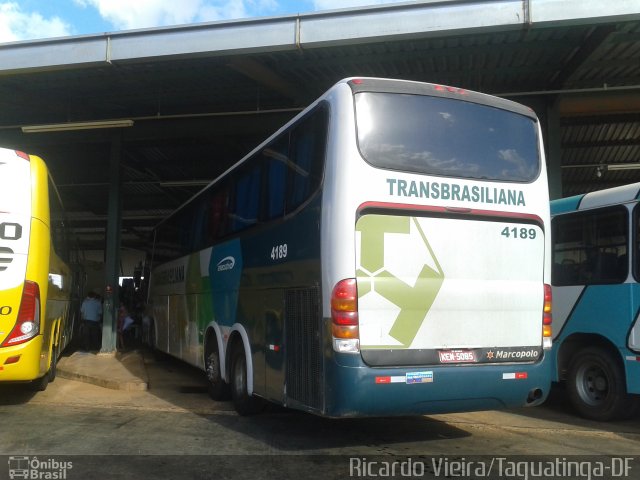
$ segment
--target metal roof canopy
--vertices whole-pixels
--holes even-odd
[[[595,0],[444,0],[415,2],[318,13],[61,38],[0,45],[0,144],[42,155],[52,171],[83,249],[104,249],[110,174],[109,169],[114,130],[84,130],[50,133],[22,133],[21,126],[120,119],[134,120],[134,127],[117,130],[122,142],[122,167],[123,247],[147,249],[150,228],[342,77],[355,76],[393,77],[447,84],[509,97],[534,107],[546,128],[553,172],[561,173],[564,194],[572,194],[640,180],[640,170],[606,170],[600,178],[596,174],[600,165],[640,162],[640,1],[634,0],[599,1]]]

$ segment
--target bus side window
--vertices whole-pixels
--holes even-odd
[[[619,283],[626,280],[628,271],[626,263],[622,263],[618,260],[621,256],[626,255],[628,240],[628,216],[626,208],[612,208],[610,209],[604,209],[595,216],[595,245],[597,245],[597,252],[594,279],[595,282],[604,284],[609,283]]]
[[[626,260],[628,232],[627,225],[627,210],[623,207],[609,207],[601,209],[560,216],[553,219],[553,258],[552,283],[557,286],[620,283],[626,280],[628,271]]]
[[[260,203],[260,196],[261,178],[262,170],[259,164],[249,170],[241,173],[238,178],[235,189],[235,200],[232,231],[235,232],[242,230],[256,223],[258,218]]]
[[[552,283],[557,286],[576,285],[580,283],[578,279],[578,266],[582,260],[582,247],[581,243],[582,227],[582,222],[572,216],[558,216],[552,220],[553,240],[553,258]]]
[[[228,186],[224,186],[219,190],[215,191],[212,195],[209,201],[209,221],[207,222],[208,232],[208,238],[210,244],[229,233],[231,225],[230,218],[230,198]]]
[[[289,147],[289,136],[288,133],[280,137],[263,149],[261,153],[264,167],[266,170],[266,189],[264,197],[267,199],[266,204],[266,210],[264,213],[267,220],[275,219],[284,215],[284,206],[286,187],[286,180],[287,168],[289,161],[288,153]]]
[[[199,250],[207,246],[208,239],[207,237],[209,216],[207,211],[208,205],[205,201],[203,203],[194,205],[193,207],[188,207],[187,210],[191,215],[192,221],[191,228],[187,227],[183,229],[186,232],[192,232],[187,238],[185,245],[188,245],[188,249],[184,251],[192,251]]]
[[[291,212],[307,200],[318,188],[322,179],[326,146],[328,123],[328,110],[324,107],[320,107],[304,120],[292,131],[291,140],[291,158],[292,164],[289,171],[289,189],[287,195],[287,212]]]
[[[633,228],[635,232],[634,235],[633,246],[630,253],[631,255],[631,263],[633,270],[633,274],[636,280],[636,281],[640,280],[640,204],[637,204],[633,211]]]
[[[56,188],[50,177],[48,178],[49,183],[48,187],[49,199],[50,225],[50,234],[53,248],[57,255],[64,260],[68,262],[68,245],[64,221],[64,210]]]

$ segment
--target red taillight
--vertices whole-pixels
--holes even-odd
[[[17,156],[28,161],[30,161],[30,158],[28,154],[24,152],[15,150],[15,152]]]
[[[23,343],[38,335],[39,331],[40,317],[40,296],[39,287],[37,283],[30,281],[25,281],[19,310],[15,326],[7,338],[2,345],[7,346],[15,345]]]
[[[436,91],[443,92],[453,93],[461,95],[466,95],[469,93],[464,89],[455,87],[440,85],[434,85],[434,88]]]
[[[544,286],[544,295],[543,318],[543,337],[552,337],[552,290],[550,285],[546,284]]]
[[[337,338],[359,338],[358,325],[357,296],[357,284],[355,279],[346,279],[337,283],[333,289],[331,299],[331,312],[333,325],[332,326],[333,336]]]

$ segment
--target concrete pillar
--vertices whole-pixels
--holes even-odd
[[[105,285],[103,315],[102,347],[101,352],[106,353],[114,352],[116,348],[116,334],[119,300],[118,295],[119,285],[120,263],[119,255],[120,249],[121,214],[121,172],[122,138],[121,132],[115,132],[111,141],[110,166],[110,189],[109,194],[105,252]]]
[[[559,97],[550,100],[547,107],[546,136],[546,154],[550,199],[555,199],[562,198],[563,194],[562,187],[562,176],[561,159],[562,155],[561,140],[561,131],[559,107]]]

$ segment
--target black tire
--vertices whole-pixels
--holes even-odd
[[[599,421],[607,421],[624,418],[634,414],[637,406],[637,399],[627,394],[624,372],[616,358],[607,350],[596,347],[588,347],[575,354],[569,365],[567,384],[567,389],[570,401],[579,414],[586,418]]]
[[[35,392],[45,391],[48,385],[49,381],[49,372],[46,373],[46,374],[39,378],[32,381],[29,385],[30,390],[34,391]]]
[[[49,383],[54,381],[56,377],[57,371],[57,348],[54,346],[52,346],[50,367],[46,374],[41,377],[32,381],[29,386],[32,391],[45,391]]]
[[[55,380],[57,373],[57,367],[58,355],[57,348],[53,347],[51,355],[52,355],[50,368],[48,373],[47,374],[49,383],[53,383]]]
[[[205,369],[207,377],[208,387],[208,391],[211,398],[216,401],[222,401],[230,399],[230,389],[228,384],[222,379],[221,370],[221,365],[217,342],[215,338],[212,338],[207,344],[207,353],[205,359]]]
[[[231,394],[235,410],[239,415],[244,416],[256,414],[263,410],[264,406],[263,400],[257,397],[248,394],[247,385],[247,366],[245,353],[243,348],[235,348],[232,354],[231,371],[231,376],[230,380],[231,386]]]

